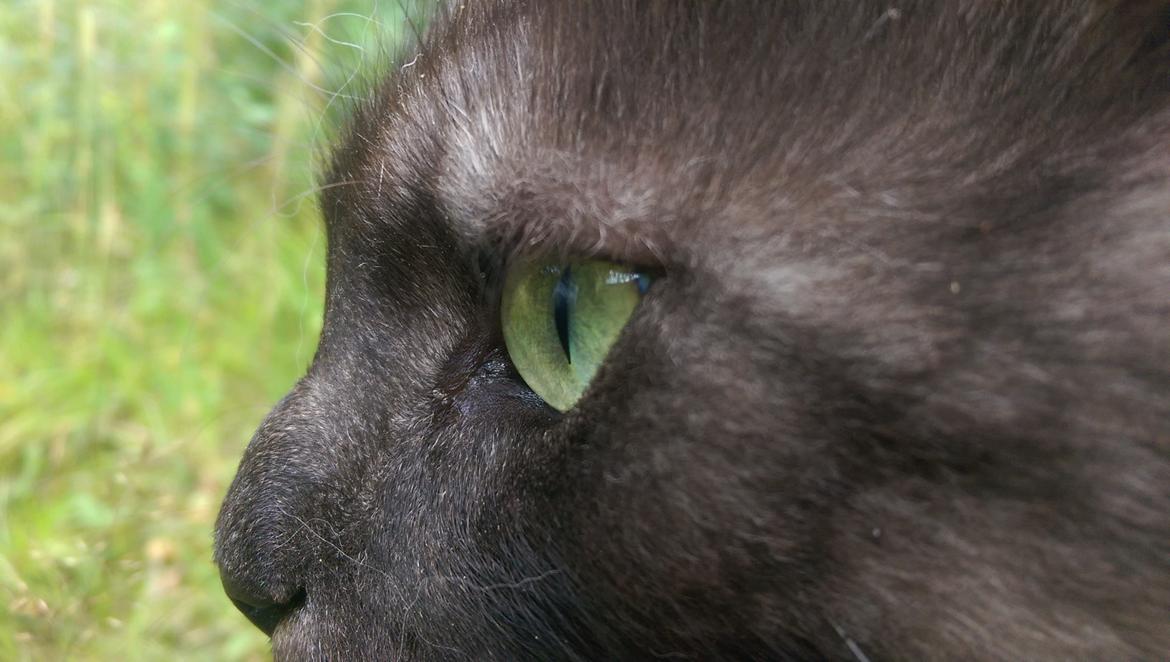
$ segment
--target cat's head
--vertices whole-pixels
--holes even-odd
[[[313,367],[268,417],[248,447],[217,524],[216,558],[230,594],[287,659],[560,659],[898,657],[1136,657],[1170,649],[1170,13],[1167,2],[503,2],[456,3],[355,112],[322,189],[329,244],[325,326]]]

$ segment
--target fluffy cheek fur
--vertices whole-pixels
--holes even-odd
[[[217,525],[216,559],[234,598],[273,635],[276,656],[288,659],[511,659],[1047,657],[1150,657],[1170,648],[1164,616],[1170,612],[1170,302],[1170,109],[1166,3],[1067,2],[951,3],[764,2],[750,8],[681,3],[485,3],[458,6],[440,18],[414,65],[389,75],[361,107],[336,151],[323,204],[329,235],[329,282],[324,335],[310,372],[266,420],[245,455]],[[606,257],[654,266],[662,272],[579,406],[562,416],[544,405],[514,372],[499,337],[498,281],[502,263],[515,253]]]

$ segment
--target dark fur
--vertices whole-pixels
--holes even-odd
[[[274,633],[280,659],[797,659],[1166,658],[1170,643],[1170,3],[1070,0],[867,2],[825,0],[710,3],[491,1],[456,6],[357,112],[336,152],[323,195],[329,242],[325,331],[312,369],[265,421],[245,455],[218,522],[216,559],[236,599]],[[624,259],[663,271],[582,402],[563,416],[544,406],[514,373],[500,343],[497,301],[500,269],[512,254],[542,252]]]

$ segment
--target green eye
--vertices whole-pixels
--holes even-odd
[[[583,393],[649,286],[649,275],[611,262],[592,260],[562,264],[542,262],[523,263],[510,270],[506,279],[502,300],[502,326],[505,343],[513,363],[528,386],[554,408],[564,412],[572,407]]]

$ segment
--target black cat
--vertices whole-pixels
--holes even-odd
[[[336,150],[321,194],[329,241],[325,329],[311,370],[267,418],[246,452],[217,524],[216,556],[229,596],[269,635],[279,659],[523,660],[752,659],[1165,659],[1170,652],[1170,2],[1085,0],[747,1],[742,2],[490,0],[454,4],[355,113]]]

